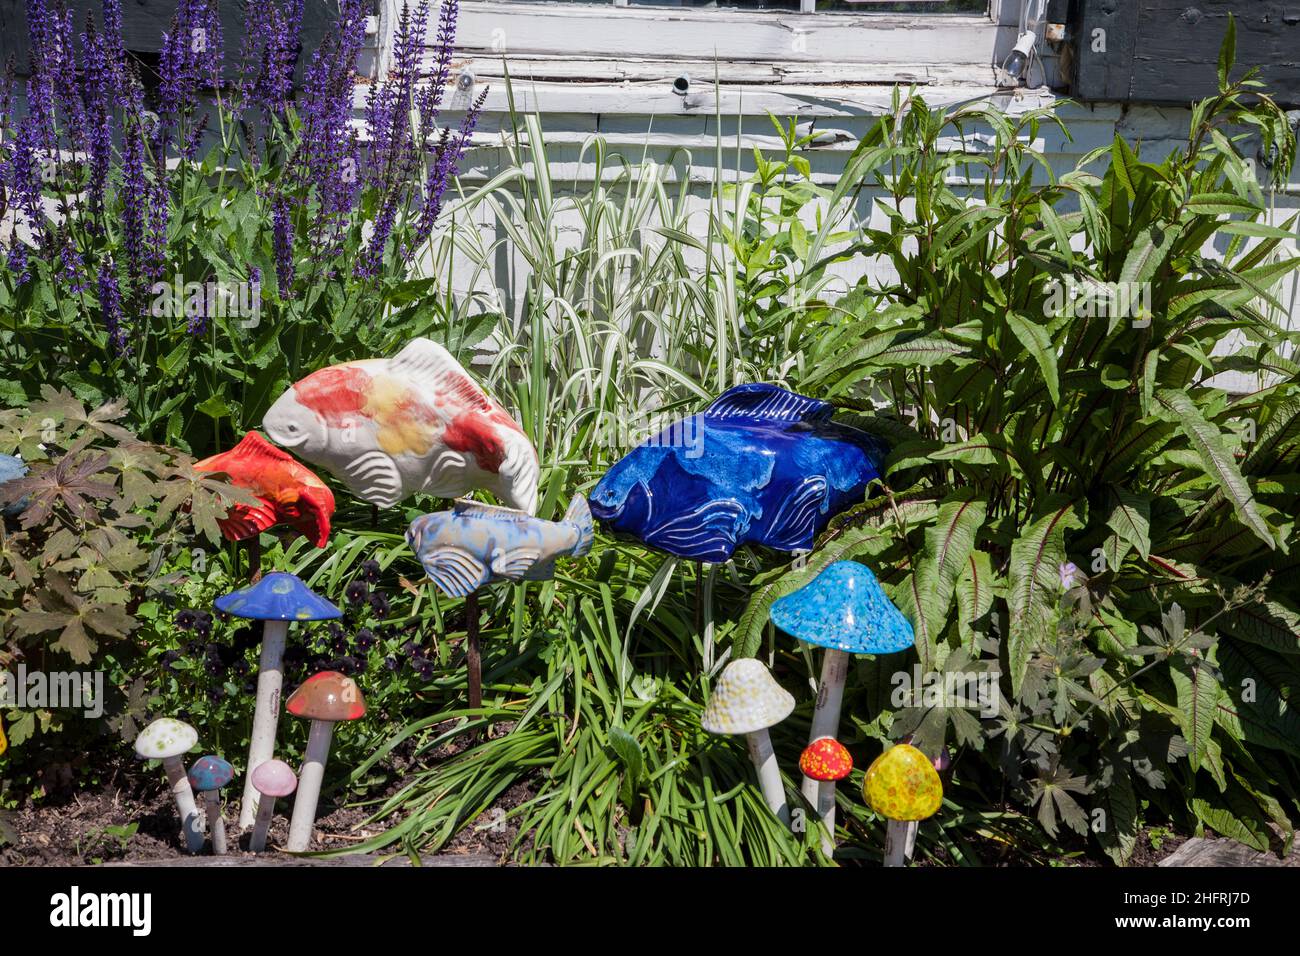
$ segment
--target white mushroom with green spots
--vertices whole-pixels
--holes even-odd
[[[194,728],[176,718],[161,718],[148,725],[137,737],[135,743],[136,754],[145,759],[161,760],[168,779],[181,821],[186,847],[190,853],[198,852],[204,846],[204,835],[194,793],[187,776],[181,757],[197,744],[198,736]]]

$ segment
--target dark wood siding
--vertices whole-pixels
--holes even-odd
[[[122,0],[123,38],[128,51],[141,54],[157,53],[161,34],[168,27],[177,7],[177,0]],[[28,32],[26,18],[26,0],[0,0],[0,67],[11,59],[19,76],[26,75],[29,59]],[[302,47],[309,54],[316,49],[337,14],[337,4],[331,0],[304,0]],[[228,76],[237,57],[243,35],[247,0],[220,0],[223,41]],[[88,12],[93,12],[97,26],[101,23],[102,0],[67,0],[66,7],[73,11],[77,32],[81,33]]]
[[[1278,99],[1288,105],[1300,105],[1300,0],[1077,0],[1074,26],[1076,50],[1073,93],[1078,99],[1184,104],[1217,92],[1217,60],[1230,13],[1237,21],[1237,65],[1234,76],[1253,66],[1261,68],[1261,77]],[[1105,31],[1105,53],[1092,50],[1096,30]]]

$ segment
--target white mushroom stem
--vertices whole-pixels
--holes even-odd
[[[816,811],[821,819],[824,829],[822,840],[822,850],[828,856],[833,855],[835,847],[836,793],[836,781],[815,781],[818,786],[816,800],[814,804]]]
[[[204,792],[205,809],[214,855],[225,855],[227,850],[225,825],[221,810],[220,791],[216,790]]]
[[[312,720],[292,815],[286,849],[291,852],[302,852],[308,849],[311,840],[313,825],[326,763],[332,739],[334,723],[330,721]]]
[[[187,850],[192,853],[197,853],[202,849],[205,841],[194,793],[189,781],[183,764],[179,756],[163,758],[162,763],[168,779],[181,821]]]
[[[265,850],[269,830],[274,814],[276,800],[275,796],[262,795],[259,805],[253,832],[249,845],[249,850],[254,853],[259,853]]]
[[[812,719],[809,740],[810,744],[820,738],[837,736],[844,688],[850,657],[847,652],[828,648],[824,655],[817,699]],[[809,804],[820,811],[823,799],[821,795],[822,782],[804,775],[801,789]],[[829,796],[833,814],[835,783],[827,782],[824,787],[831,792]]]
[[[288,621],[269,620],[264,622],[264,631],[260,657],[254,718],[250,741],[249,756],[245,772],[245,785],[240,808],[239,831],[246,830],[255,823],[260,795],[252,785],[252,773],[261,764],[273,758],[283,682],[282,661],[288,629]]]
[[[905,866],[907,852],[909,821],[903,821],[889,820],[887,825],[884,855],[884,867],[898,867]]]
[[[790,817],[777,760],[767,728],[746,734],[749,754],[757,772],[761,790],[769,807],[782,823],[788,825]]]
[[[905,858],[909,860],[913,858],[915,842],[919,826],[919,821],[909,821],[907,824],[904,852]]]

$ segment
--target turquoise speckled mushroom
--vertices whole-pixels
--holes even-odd
[[[188,772],[188,780],[194,791],[203,796],[209,830],[215,855],[224,855],[226,851],[226,838],[224,822],[221,811],[221,790],[233,779],[234,773],[232,765],[220,757],[207,755],[198,759]]]
[[[335,619],[342,616],[341,610],[327,599],[315,593],[296,576],[285,572],[270,572],[254,584],[222,596],[215,601],[217,610],[237,616],[265,621],[260,660],[255,711],[238,828],[244,830],[255,825],[259,795],[252,783],[252,774],[260,764],[273,757],[283,679],[282,660],[289,622]]]
[[[888,598],[870,568],[853,561],[833,562],[802,588],[774,602],[770,610],[771,623],[799,640],[826,648],[808,743],[823,737],[836,737],[850,655],[897,653],[913,646],[914,636],[910,622]],[[804,776],[802,791],[813,807],[828,805],[823,788],[830,788],[833,796],[835,781],[820,781]],[[823,847],[828,853],[833,851],[833,798]]]

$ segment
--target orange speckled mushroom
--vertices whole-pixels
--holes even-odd
[[[825,736],[815,740],[806,747],[800,757],[799,766],[802,773],[813,780],[834,782],[841,780],[848,776],[853,766],[851,755],[845,747],[833,737]]]
[[[291,715],[314,720],[335,722],[359,719],[366,714],[365,701],[355,681],[336,671],[323,671],[312,676],[302,683],[286,701],[286,708]]]
[[[931,761],[919,749],[907,744],[898,744],[886,750],[866,770],[863,792],[865,798],[875,811],[892,821],[918,821],[932,816],[942,804],[942,783]]]

